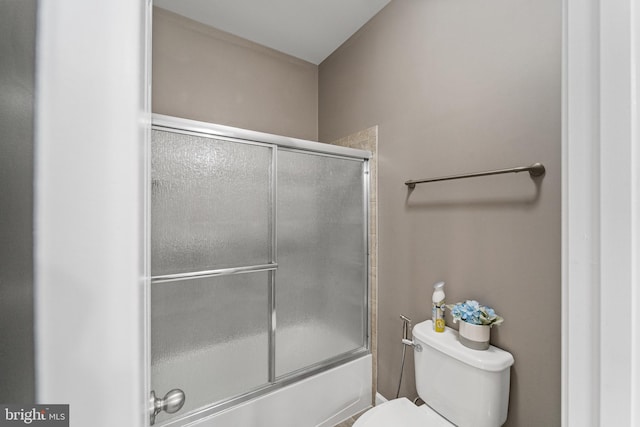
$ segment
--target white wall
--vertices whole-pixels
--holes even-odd
[[[639,424],[640,355],[638,351],[640,332],[638,321],[640,249],[640,150],[638,92],[640,48],[639,10],[633,0],[618,1],[596,0],[573,2],[565,0],[563,156],[563,426],[635,426]]]
[[[146,259],[145,255],[146,135],[149,125],[149,114],[145,43],[149,33],[145,27],[150,2],[123,0],[92,2],[81,0],[40,0],[39,5],[37,76],[35,195],[36,346],[37,400],[41,403],[70,404],[71,426],[80,427],[142,426],[148,423],[145,408],[146,361],[144,341]]]

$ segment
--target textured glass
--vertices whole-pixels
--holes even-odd
[[[278,150],[277,246],[279,266],[276,275],[277,328],[276,333],[276,375],[280,376],[361,347],[365,345],[366,276],[365,223],[363,184],[363,162],[291,151]]]
[[[268,147],[155,130],[152,135],[152,198],[151,217],[152,275],[181,273],[249,265],[265,264],[271,262],[271,203],[272,149]]]
[[[257,272],[210,278],[152,284],[151,289],[151,354],[152,360],[151,387],[160,398],[173,388],[182,389],[186,395],[185,406],[175,415],[160,414],[158,421],[183,415],[192,410],[254,389],[268,382],[268,302],[269,272]]]

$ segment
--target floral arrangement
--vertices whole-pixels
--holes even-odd
[[[451,311],[454,323],[460,320],[476,325],[483,325],[496,326],[503,323],[504,319],[496,314],[494,310],[490,307],[481,305],[475,300],[467,300],[467,301],[453,305],[446,305]]]

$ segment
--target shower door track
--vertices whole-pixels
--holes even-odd
[[[170,130],[176,132],[202,136],[221,137],[249,143],[269,144],[282,148],[300,149],[304,151],[355,159],[366,160],[371,159],[371,152],[364,150],[305,140],[242,129],[221,125],[207,123],[157,114],[152,114],[152,128],[159,130]]]

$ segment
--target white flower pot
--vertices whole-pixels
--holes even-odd
[[[459,339],[462,344],[470,348],[477,350],[486,350],[489,348],[490,334],[490,325],[475,325],[464,321],[460,321],[459,332]]]

